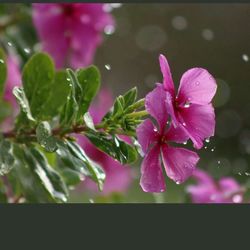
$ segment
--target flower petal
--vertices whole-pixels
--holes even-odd
[[[136,131],[138,139],[144,153],[146,153],[148,150],[151,144],[157,142],[158,133],[151,120],[149,119],[147,119],[137,127]]]
[[[162,84],[159,84],[155,89],[148,94],[146,96],[145,101],[145,105],[146,109],[151,116],[157,120],[161,133],[163,131],[166,125],[168,118],[168,114],[166,108],[166,93]]]
[[[202,105],[190,104],[192,105],[188,108],[183,108],[179,113],[183,122],[180,125],[189,136],[189,138],[193,141],[194,145],[195,148],[200,149],[203,145],[203,140],[210,137],[214,135],[215,127],[215,115],[213,106],[210,104],[206,105]]]
[[[174,84],[173,82],[171,73],[169,65],[167,60],[165,56],[161,54],[160,53],[159,60],[161,71],[163,75],[163,84],[166,91],[169,91],[174,97]]]
[[[161,192],[165,191],[166,188],[160,160],[160,147],[157,145],[151,149],[145,157],[142,163],[140,184],[142,188],[145,192]]]
[[[215,79],[212,76],[208,71],[202,68],[192,68],[184,73],[181,79],[178,94],[178,99],[183,105],[187,102],[193,103],[196,104],[201,104],[201,105],[210,103],[216,92],[217,87]]]
[[[199,160],[199,156],[194,152],[183,148],[178,148],[170,147],[165,144],[165,145],[162,146],[162,157],[165,169],[168,177],[173,180],[178,184],[179,184],[185,181],[186,179],[190,177],[195,169],[196,165]]]
[[[166,133],[165,135],[166,141],[170,141],[178,143],[182,143],[186,142],[189,138],[189,137],[185,131],[179,126],[178,127],[174,127],[172,124],[169,129]]]

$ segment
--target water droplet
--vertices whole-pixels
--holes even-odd
[[[8,46],[10,46],[10,47],[14,45],[10,42],[7,42]]]
[[[105,67],[108,71],[111,70],[111,66],[108,64],[106,64]]]
[[[91,203],[94,203],[94,200],[93,199],[89,199],[90,204]]]
[[[67,100],[70,100],[70,96],[69,97],[68,95]]]
[[[179,185],[180,183],[180,181],[176,181],[176,184]]]
[[[157,129],[155,128],[152,130],[155,132],[157,132]]]
[[[0,63],[4,64],[4,60],[2,59],[0,59]]]
[[[247,54],[243,54],[242,57],[242,59],[246,62],[250,61],[249,60],[249,56]]]
[[[219,160],[216,162],[219,164],[222,162]]]
[[[211,149],[211,152],[214,152],[215,148],[215,147]]]
[[[241,172],[237,172],[239,173],[237,174],[241,176],[243,174]]]
[[[200,84],[200,82],[198,80],[195,84],[197,85],[195,86],[199,86]]]
[[[247,176],[250,176],[250,173],[249,172],[245,172],[246,177]]]
[[[184,145],[188,144],[187,143],[187,141],[183,142]]]
[[[191,104],[189,103],[191,102],[187,102],[184,104],[184,108],[189,108]]]
[[[238,194],[236,196],[235,194],[232,198],[232,201],[235,203],[241,203],[242,201],[242,196]]]
[[[106,25],[104,29],[104,33],[108,35],[110,35],[114,33],[115,29],[113,25]]]
[[[210,142],[210,138],[205,139],[206,142],[209,143]]]
[[[28,48],[24,48],[24,52],[27,54],[30,54],[31,50]]]
[[[186,126],[186,123],[184,122],[181,124],[184,126]]]
[[[71,79],[70,78],[66,78],[67,81],[71,81]]]

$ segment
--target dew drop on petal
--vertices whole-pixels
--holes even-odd
[[[191,104],[189,103],[191,102],[187,102],[184,104],[184,108],[189,108]]]
[[[186,123],[184,122],[181,124],[184,126],[186,126]]]
[[[247,54],[243,54],[242,57],[242,59],[246,62],[250,61],[249,60],[249,56]]]
[[[195,84],[197,85],[195,86],[199,86],[200,84],[200,82],[198,80]]]
[[[187,141],[183,142],[183,145],[186,145],[187,143]]]

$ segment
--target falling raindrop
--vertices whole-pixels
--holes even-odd
[[[237,174],[241,176],[243,174],[241,172],[237,172],[239,173]]]
[[[111,66],[108,64],[106,64],[105,67],[108,71],[111,70]]]
[[[8,46],[10,46],[10,47],[14,45],[10,42],[7,42]]]
[[[207,146],[203,147],[206,149],[207,149]]]
[[[250,173],[249,172],[245,172],[246,177],[247,176],[250,176]]]
[[[242,57],[242,59],[246,62],[250,61],[249,60],[249,56],[247,54],[243,54]]]
[[[28,48],[24,48],[24,52],[27,54],[30,54],[31,50]]]
[[[215,148],[215,147],[211,149],[211,152],[214,152]]]
[[[0,59],[0,63],[4,64],[4,60],[2,59]]]

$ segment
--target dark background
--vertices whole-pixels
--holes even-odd
[[[168,58],[176,86],[180,85],[179,80],[184,72],[188,69],[196,66],[206,68],[217,79],[218,89],[214,102],[216,109],[216,134],[199,153],[201,157],[199,167],[207,170],[216,178],[227,175],[233,176],[241,183],[247,183],[249,179],[248,175],[250,158],[250,67],[250,33],[250,4],[123,4],[120,8],[114,9],[113,13],[117,24],[115,33],[106,37],[104,43],[97,51],[95,63],[99,66],[102,72],[103,84],[113,90],[114,96],[122,93],[135,85],[138,87],[140,98],[146,95],[153,87],[155,82],[163,80],[159,68],[158,57],[161,52]],[[163,196],[164,201],[182,202],[187,200],[182,194],[183,186],[178,186],[167,180],[167,191]],[[143,193],[138,186],[138,180],[135,180],[135,188],[129,191],[124,201],[151,201],[152,195]],[[111,66],[111,71],[105,68],[106,63]]]

